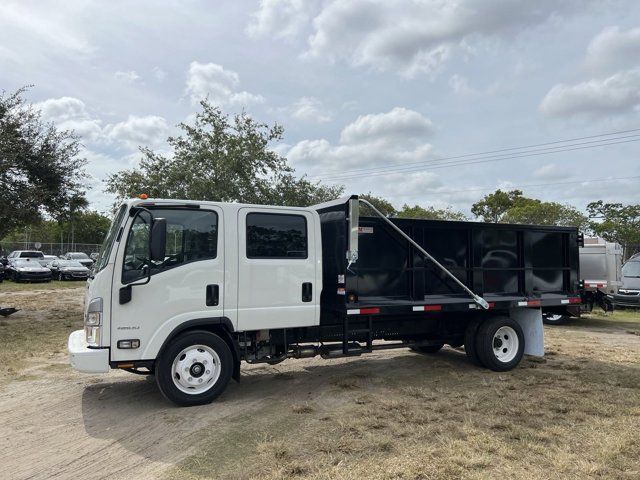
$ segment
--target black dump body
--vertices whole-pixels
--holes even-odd
[[[578,247],[581,239],[576,228],[411,219],[391,219],[394,223],[473,291],[489,302],[492,309],[506,309],[514,307],[558,307],[579,302]],[[318,209],[321,221],[323,256],[323,289],[321,297],[321,326],[342,323],[347,314],[372,314],[389,317],[440,312],[468,311],[479,308],[467,293],[379,217],[360,217],[358,241],[359,259],[347,269],[346,253],[348,249],[348,205],[342,204]]]

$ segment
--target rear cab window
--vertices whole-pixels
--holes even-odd
[[[304,216],[296,214],[250,213],[246,217],[246,246],[247,258],[252,259],[308,259],[307,221]]]

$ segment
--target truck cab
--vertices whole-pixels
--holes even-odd
[[[168,340],[184,329],[205,325],[225,333],[240,331],[312,326],[319,323],[319,300],[322,275],[320,231],[318,213],[313,209],[222,203],[160,200],[146,201],[130,200],[118,209],[100,252],[93,275],[88,282],[85,298],[85,330],[72,333],[69,343],[72,364],[79,370],[89,372],[108,372],[110,367],[131,368],[147,365],[151,367]],[[161,223],[163,231],[163,245],[151,244],[151,238]]]

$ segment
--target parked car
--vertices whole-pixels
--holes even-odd
[[[636,254],[629,259],[622,267],[622,284],[614,298],[614,305],[617,307],[631,307],[640,308],[640,254]]]
[[[47,266],[51,271],[53,277],[59,280],[71,280],[75,279],[82,280],[86,280],[90,274],[90,270],[79,262],[75,260],[56,259],[48,264]]]
[[[14,282],[27,281],[40,281],[49,282],[52,278],[51,270],[45,267],[41,266],[37,259],[31,258],[14,258],[10,260],[8,268],[10,277]]]
[[[10,253],[7,258],[10,261],[17,258],[28,258],[41,259],[45,257],[42,251],[32,250],[17,250]]]
[[[63,259],[70,260],[75,260],[79,262],[84,266],[90,269],[93,266],[94,262],[88,255],[82,252],[68,252],[62,256]]]
[[[54,255],[44,255],[43,257],[38,259],[38,261],[43,267],[47,267],[51,262],[60,258]]]

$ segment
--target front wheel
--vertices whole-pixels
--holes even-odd
[[[479,326],[476,337],[476,350],[480,361],[485,367],[495,371],[507,371],[512,369],[520,363],[524,353],[525,341],[522,329],[518,323],[509,317],[494,317],[486,320]]]
[[[218,335],[204,331],[192,331],[178,336],[161,354],[155,366],[155,375],[157,384],[162,394],[169,400],[181,406],[190,406],[210,403],[224,391],[233,373],[233,356],[227,343]]]
[[[543,313],[543,323],[550,325],[560,325],[568,323],[569,319],[567,315],[558,314],[554,313]]]

